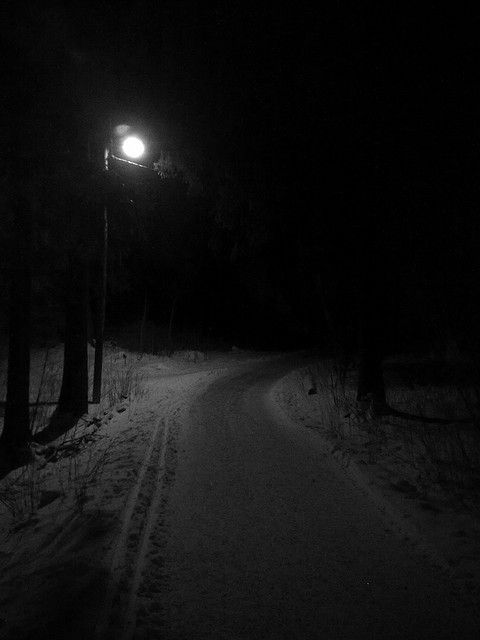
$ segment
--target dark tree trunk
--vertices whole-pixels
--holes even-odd
[[[359,401],[371,398],[376,405],[383,406],[386,404],[386,398],[382,367],[383,354],[382,351],[382,340],[381,331],[367,314],[360,320],[359,337],[359,365],[357,399]]]
[[[371,253],[379,258],[370,263],[367,256],[361,284],[359,315],[359,337],[358,342],[359,362],[357,396],[357,401],[371,400],[373,410],[378,413],[387,413],[386,395],[382,365],[385,354],[387,315],[387,307],[386,292],[375,264],[381,267],[382,263],[377,253]]]
[[[105,321],[106,313],[107,277],[108,255],[108,210],[106,204],[103,209],[103,236],[101,248],[99,280],[96,282],[94,323],[95,343],[94,369],[92,398],[94,403],[99,403],[101,398],[103,366]]]
[[[88,328],[88,263],[86,257],[81,255],[77,252],[72,252],[69,259],[66,298],[65,321],[65,338],[63,375],[58,410],[59,414],[73,414],[80,415],[88,411],[88,354],[87,350]]]
[[[144,298],[143,310],[142,315],[140,326],[139,345],[139,349],[140,353],[144,354],[145,344],[145,335],[146,327],[148,312],[148,300],[147,291],[145,291]]]
[[[30,186],[26,182],[16,178],[12,196],[13,233],[14,237],[10,259],[12,267],[10,283],[9,322],[9,341],[6,403],[3,429],[1,443],[18,446],[26,442],[31,438],[30,427],[29,397],[30,357],[31,274],[31,201],[24,194]]]
[[[170,353],[173,353],[174,348],[173,347],[173,333],[175,313],[178,300],[178,294],[176,294],[172,302],[170,312],[168,332],[168,341]]]

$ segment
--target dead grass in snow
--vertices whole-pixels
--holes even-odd
[[[376,416],[368,403],[356,402],[356,372],[352,369],[342,370],[334,363],[323,363],[308,369],[306,378],[317,393],[313,396],[318,412],[319,424],[329,438],[335,440],[337,449],[357,457],[364,464],[379,464],[388,460],[390,467],[397,470],[399,476],[408,476],[408,482],[421,494],[452,494],[473,510],[480,510],[480,432],[472,412],[473,400],[477,394],[476,389],[454,383],[434,384],[400,384],[387,378],[387,400],[395,413],[387,416]]]
[[[30,444],[30,463],[12,471],[0,483],[0,510],[14,528],[26,519],[31,518],[38,509],[55,500],[73,496],[74,508],[81,511],[88,498],[88,488],[99,481],[116,448],[115,438],[103,442],[102,428],[113,416],[115,411],[120,413],[125,411],[130,418],[137,404],[146,393],[138,356],[107,345],[105,350],[102,400],[89,415],[84,416],[70,429],[54,441],[45,445]],[[63,353],[60,347],[48,348],[32,353],[31,376],[31,429],[34,436],[46,428],[55,409],[61,386]],[[4,361],[0,371],[0,397],[5,398],[6,366]],[[93,375],[93,350],[89,350],[90,383]]]

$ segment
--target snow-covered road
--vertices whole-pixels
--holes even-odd
[[[148,539],[140,551],[142,572],[131,579],[127,610],[131,613],[124,638],[178,640],[334,639],[435,638],[477,638],[478,628],[467,610],[455,600],[446,576],[415,553],[407,543],[388,531],[376,506],[339,471],[318,434],[292,423],[273,402],[272,385],[296,365],[290,357],[252,360],[201,386],[166,417],[166,451],[160,452],[166,471],[160,494],[152,497],[153,518],[149,524]]]

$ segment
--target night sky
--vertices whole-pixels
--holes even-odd
[[[109,303],[112,321],[140,313],[144,284],[149,292],[151,321],[166,324],[173,301],[178,299],[178,322],[234,343],[268,347],[315,345],[327,348],[336,339],[352,350],[360,307],[373,309],[391,350],[414,349],[440,335],[451,335],[473,344],[479,306],[477,301],[479,172],[479,15],[441,9],[433,2],[408,11],[403,3],[295,3],[283,10],[274,2],[199,2],[187,1],[78,3],[4,4],[7,114],[3,121],[9,149],[2,161],[50,163],[53,174],[57,162],[94,166],[109,127],[122,122],[133,123],[148,135],[152,161],[163,155],[187,177],[189,196],[169,182],[161,188],[137,173],[121,174],[148,235],[128,240],[114,229],[126,227],[119,217],[113,223],[112,270],[120,253],[125,274],[121,287],[112,280]]]

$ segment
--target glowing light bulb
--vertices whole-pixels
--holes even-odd
[[[123,141],[122,148],[123,153],[127,156],[134,159],[139,158],[143,155],[145,150],[145,146],[143,142],[137,137],[133,136],[129,136]]]

